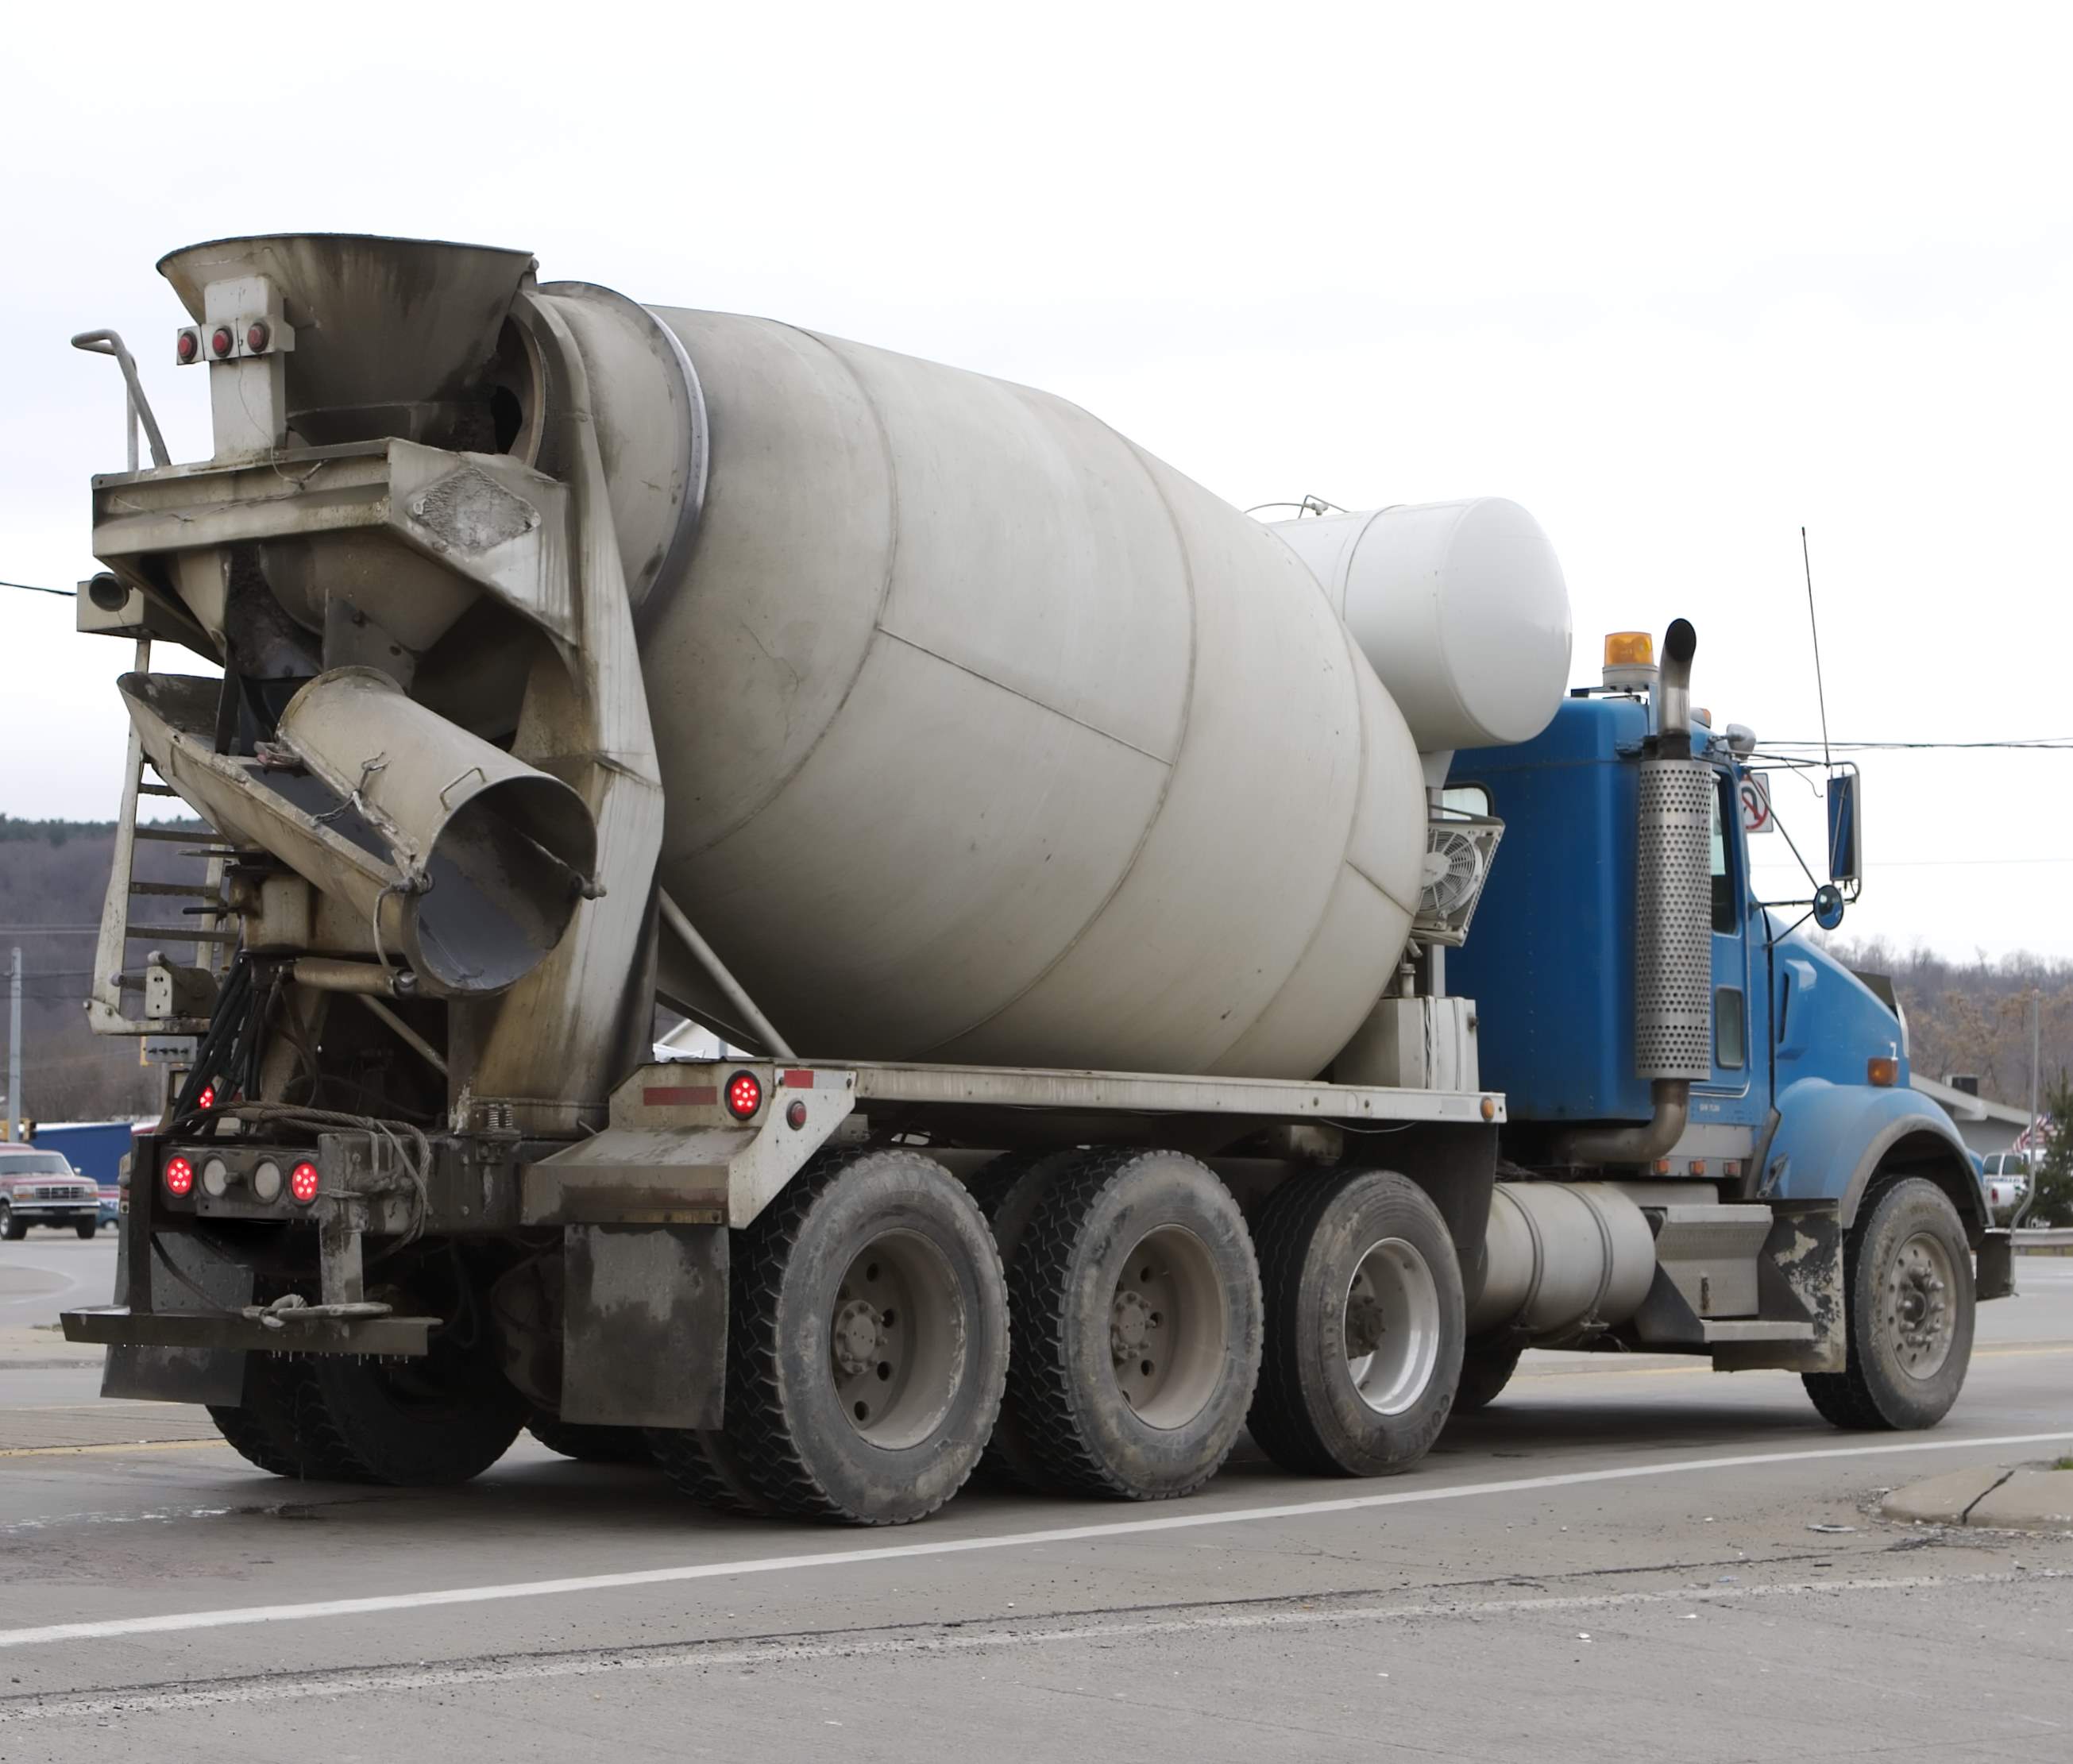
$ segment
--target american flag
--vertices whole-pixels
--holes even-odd
[[[2038,1115],[2013,1142],[2011,1149],[2018,1152],[2042,1152],[2047,1149],[2054,1136],[2056,1129],[2052,1115],[2047,1113]]]

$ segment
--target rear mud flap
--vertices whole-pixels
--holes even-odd
[[[116,1346],[107,1350],[101,1391],[102,1397],[235,1407],[242,1401],[245,1354],[237,1350]],[[159,1236],[150,1271],[150,1309],[206,1314],[214,1311],[237,1312],[253,1300],[252,1270],[218,1255],[200,1239],[185,1234]],[[119,1233],[115,1292],[118,1300],[129,1291],[130,1229]],[[159,1259],[168,1260],[196,1291],[190,1290]]]
[[[728,1231],[721,1226],[571,1225],[564,1228],[565,1284],[560,1420],[570,1424],[713,1429],[722,1424],[727,1330]]]

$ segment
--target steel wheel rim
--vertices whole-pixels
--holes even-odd
[[[1928,1231],[1918,1231],[1902,1242],[1887,1266],[1880,1304],[1894,1360],[1903,1374],[1921,1381],[1935,1378],[1947,1362],[1955,1342],[1957,1316],[1952,1300],[1956,1275],[1947,1248],[1939,1237]]]
[[[1381,1416],[1398,1416],[1414,1406],[1429,1385],[1439,1355],[1441,1318],[1437,1283],[1423,1254],[1407,1240],[1391,1237],[1373,1243],[1358,1263],[1343,1301],[1342,1337],[1349,1375],[1364,1405]]]
[[[1225,1369],[1227,1337],[1224,1285],[1207,1245],[1193,1231],[1178,1225],[1160,1227],[1138,1240],[1122,1264],[1108,1305],[1110,1366],[1119,1393],[1131,1413],[1146,1425],[1165,1432],[1184,1427],[1209,1407]]]
[[[884,1450],[905,1449],[930,1436],[948,1414],[963,1375],[968,1325],[963,1296],[950,1261],[938,1245],[916,1231],[899,1230],[881,1233],[855,1256],[837,1289],[829,1319],[829,1367],[842,1412],[859,1436]]]

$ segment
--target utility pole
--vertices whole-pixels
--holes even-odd
[[[2041,988],[2033,986],[2032,995],[2032,1064],[2030,1092],[2028,1135],[2029,1164],[2033,1170],[2036,1168],[2038,1140],[2037,1131],[2039,1103],[2039,1029]]]
[[[10,974],[10,1031],[6,1101],[6,1142],[14,1143],[17,1137],[17,1122],[20,1111],[21,1082],[22,994],[22,952],[19,944],[12,947]]]

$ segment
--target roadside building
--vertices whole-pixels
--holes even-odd
[[[2030,1118],[2026,1109],[1987,1099],[1979,1094],[1977,1078],[1954,1074],[1939,1082],[1916,1074],[1910,1079],[1913,1088],[1938,1102],[1947,1111],[1967,1147],[1981,1156],[2015,1148],[2015,1140],[2028,1127]]]

